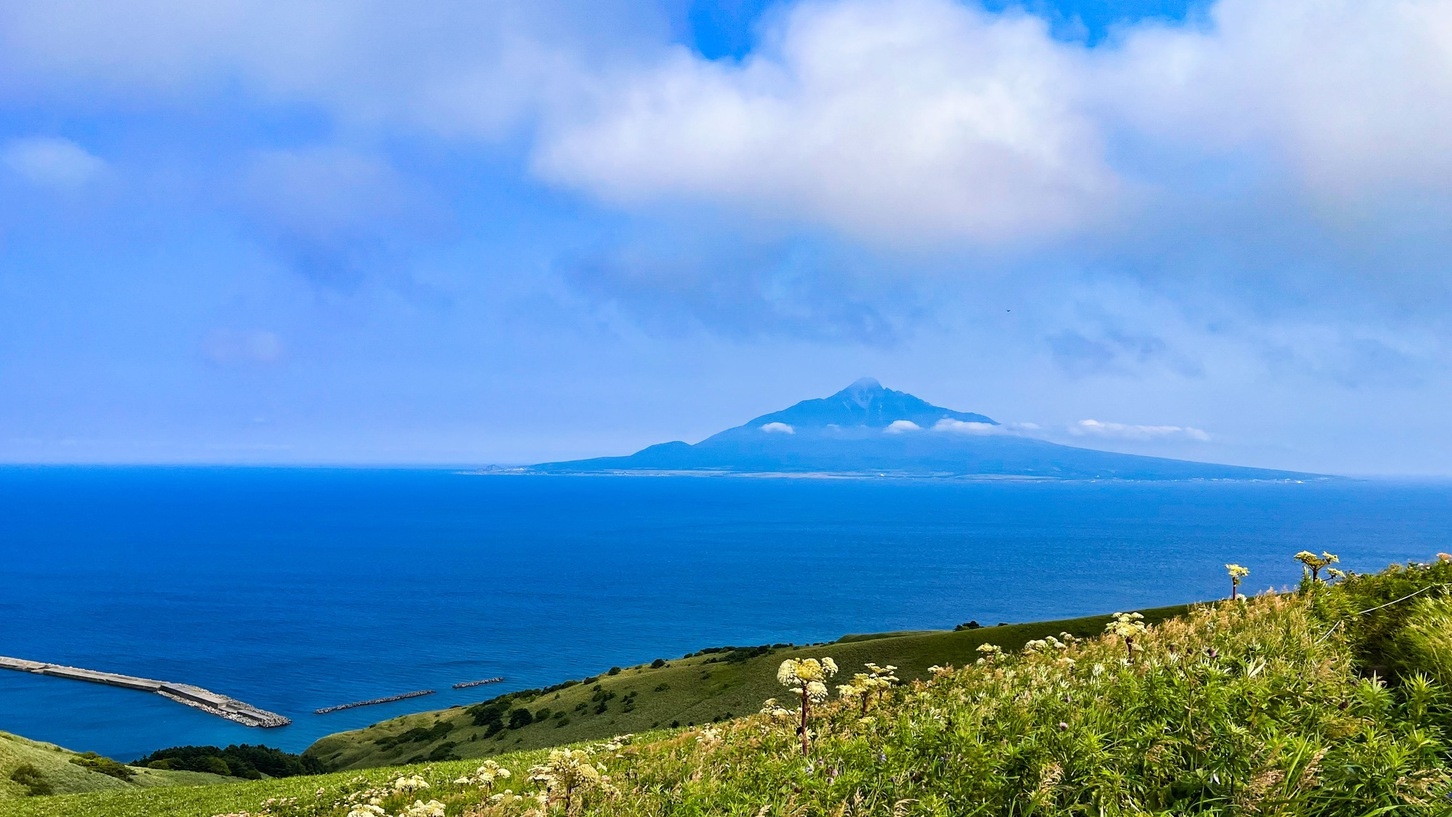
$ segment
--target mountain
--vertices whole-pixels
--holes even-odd
[[[677,441],[653,445],[631,455],[535,465],[525,470],[540,473],[643,473],[656,472],[882,474],[910,476],[987,476],[1066,479],[1180,480],[1185,479],[1276,480],[1307,478],[1300,473],[1114,453],[1061,445],[1013,434],[988,416],[939,407],[906,393],[885,388],[867,377],[826,398],[805,400],[781,411],[763,415],[694,444]]]

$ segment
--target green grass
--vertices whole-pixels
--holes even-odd
[[[909,680],[927,677],[929,666],[972,661],[980,644],[991,643],[1014,650],[1030,640],[1066,632],[1083,637],[1103,632],[1107,614],[1063,620],[1005,625],[960,631],[923,631],[904,634],[852,635],[825,647],[781,648],[741,661],[731,660],[731,653],[717,653],[670,661],[665,667],[636,666],[565,689],[512,702],[512,708],[552,712],[543,722],[501,731],[490,738],[465,709],[458,708],[421,713],[388,720],[366,728],[324,737],[306,751],[329,769],[339,770],[477,757],[607,738],[616,734],[709,723],[756,712],[765,698],[780,696],[774,673],[783,658],[818,655],[826,648],[842,666],[859,667],[868,661],[898,666],[898,677]],[[1148,620],[1157,621],[1186,612],[1186,605],[1143,610]]]
[[[10,799],[29,796],[30,789],[12,778],[22,765],[33,771],[20,777],[40,783],[56,794],[130,790],[170,786],[195,786],[224,782],[230,778],[190,772],[166,771],[128,767],[131,780],[124,780],[72,763],[72,759],[83,759],[81,755],[54,745],[30,740],[0,731],[0,800],[6,804],[0,806],[0,813],[9,813]]]
[[[600,692],[681,674],[702,692],[755,695],[746,713],[718,724],[647,732],[630,739],[577,743],[584,755],[542,749],[505,753],[495,758],[511,775],[488,785],[468,778],[482,762],[475,759],[192,788],[114,791],[9,800],[0,811],[8,817],[196,817],[246,813],[271,817],[346,817],[373,801],[390,817],[434,811],[452,817],[704,817],[708,815],[832,817],[969,817],[977,815],[1068,817],[1235,817],[1258,814],[1286,817],[1447,817],[1452,811],[1452,692],[1416,664],[1424,653],[1441,662],[1441,650],[1404,650],[1405,634],[1421,626],[1423,638],[1444,610],[1452,575],[1450,562],[1397,568],[1330,587],[1309,583],[1299,592],[1197,606],[1134,635],[1133,661],[1123,638],[1105,635],[1034,646],[904,683],[863,713],[858,703],[834,700],[812,707],[810,753],[804,756],[791,714],[755,713],[765,696],[792,703],[774,677],[781,658],[797,655],[836,658],[844,682],[863,660],[888,661],[904,668],[987,642],[1012,648],[1012,640],[1076,630],[1060,623],[847,641],[708,665],[703,655],[654,670],[627,670],[600,680]],[[418,774],[428,788],[408,790],[399,778]],[[1105,618],[1079,620],[1079,631],[1101,629]],[[526,728],[505,731],[507,741],[525,736]],[[717,673],[730,690],[712,690]]]

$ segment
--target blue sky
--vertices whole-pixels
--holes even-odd
[[[437,2],[422,10],[385,3],[10,0],[0,8],[0,462],[486,463],[535,461],[624,452],[665,439],[693,439],[868,375],[937,403],[1027,425],[1046,439],[1135,452],[1339,473],[1448,475],[1452,433],[1447,422],[1452,191],[1452,1],[1277,0],[986,3],[943,0]]]

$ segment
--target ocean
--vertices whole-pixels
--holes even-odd
[[[1343,568],[1371,570],[1452,549],[1452,484],[1345,480],[1303,483],[1147,483],[476,475],[447,470],[5,467],[0,476],[0,654],[196,684],[294,718],[293,726],[252,730],[144,693],[0,670],[0,730],[130,760],[164,746],[261,742],[297,752],[324,735],[414,711],[440,708],[712,646],[824,642],[848,633],[949,627],[973,619],[986,625],[1150,607],[1227,595],[1226,561],[1249,566],[1248,590],[1291,585],[1300,574],[1290,555],[1302,549],[1340,553]],[[318,716],[315,708],[427,688],[436,695]],[[495,676],[503,683],[456,691],[451,684]]]

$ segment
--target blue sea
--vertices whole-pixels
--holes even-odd
[[[197,684],[292,717],[294,725],[274,730],[248,729],[148,694],[0,670],[0,729],[128,760],[169,745],[261,742],[297,751],[326,734],[405,713],[454,705],[715,645],[826,641],[853,632],[950,627],[970,619],[989,624],[1123,610],[1219,597],[1228,591],[1224,562],[1248,565],[1250,589],[1292,584],[1300,574],[1290,555],[1302,549],[1337,551],[1348,569],[1371,570],[1452,549],[1452,484],[1357,481],[1294,483],[1065,483],[755,478],[506,476],[434,470],[11,467],[0,472],[0,654]],[[424,688],[439,689],[435,696],[318,716],[313,709]],[[504,675],[502,684],[454,692],[451,683]]]

